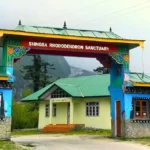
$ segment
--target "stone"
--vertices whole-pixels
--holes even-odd
[[[10,140],[11,136],[11,117],[7,117],[3,120],[0,120],[0,140]]]
[[[131,120],[124,120],[125,125],[123,129],[124,131],[124,135],[122,136],[129,138],[135,138],[146,137],[150,137],[150,124],[148,123],[139,123],[141,122],[136,123],[132,123]]]

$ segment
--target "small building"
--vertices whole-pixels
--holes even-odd
[[[39,101],[39,121],[38,128],[44,131],[62,131],[60,127],[70,126],[69,129],[74,127],[74,125],[85,125],[85,127],[89,127],[103,129],[112,129],[112,136],[133,137],[146,137],[150,136],[150,77],[144,74],[138,73],[130,73],[130,78],[124,77],[124,85],[121,89],[116,87],[116,90],[112,90],[110,86],[108,87],[110,80],[110,75],[107,74],[82,77],[60,79],[44,88],[28,96],[22,100],[22,102]],[[109,91],[112,92],[112,97],[110,101],[110,96]],[[60,128],[56,128],[57,125]]]
[[[112,134],[115,138],[116,136],[121,137],[133,138],[144,137],[150,137],[150,77],[142,73],[130,73],[130,77],[124,77],[124,84],[122,88],[118,88],[112,89],[109,85],[109,90],[112,95],[111,99],[111,103],[112,129]]]
[[[103,129],[111,129],[111,125],[110,102],[110,95],[108,90],[108,86],[110,83],[110,75],[98,75],[83,77],[79,77],[60,79],[55,82],[36,92],[28,96],[22,100],[22,102],[39,101],[39,119],[38,128],[44,131],[54,131],[55,128],[58,132],[58,128],[55,127],[59,125],[59,131],[63,132],[64,129],[60,131],[60,125],[66,128],[68,125],[72,127],[75,125],[84,125],[85,127],[89,127]]]

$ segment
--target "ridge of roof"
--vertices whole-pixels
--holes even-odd
[[[64,35],[76,36],[87,37],[103,38],[116,39],[123,39],[122,37],[118,35],[111,31],[103,31],[95,30],[83,29],[67,28],[54,27],[40,26],[35,26],[23,25],[19,25],[13,30],[27,32],[43,33],[47,34]]]
[[[108,31],[94,30],[86,29],[82,29],[70,28],[66,27],[68,28],[65,28],[61,27],[63,28],[59,27],[54,27],[46,26],[42,26],[28,25],[19,25],[14,29],[17,29],[17,27],[28,27],[41,28],[46,28],[51,29],[55,28],[53,29],[67,30],[73,30],[86,31],[91,31],[95,32],[93,31],[97,32],[108,33],[112,33],[118,36],[118,35],[111,31],[112,32]]]

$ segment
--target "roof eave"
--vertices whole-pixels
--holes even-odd
[[[90,37],[83,36],[83,37],[78,36],[64,35],[51,34],[41,33],[32,32],[28,32],[13,30],[0,29],[0,41],[1,39],[4,35],[16,36],[33,37],[50,38],[69,39],[67,40],[78,40],[91,41],[104,42],[108,43],[125,44],[129,44],[130,46],[135,45],[133,46],[134,48],[140,46],[143,48],[144,48],[144,44],[145,40],[141,40],[127,39],[122,39],[106,38]]]

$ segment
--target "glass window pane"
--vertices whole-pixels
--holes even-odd
[[[142,111],[145,111],[146,113],[147,109],[146,107],[142,107]]]
[[[136,111],[140,111],[140,107],[136,107]]]
[[[95,116],[95,107],[93,107],[93,116]]]
[[[146,106],[147,103],[146,102],[142,102],[142,106]]]
[[[136,106],[140,106],[140,101],[136,101]]]

